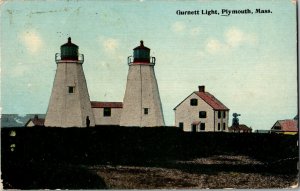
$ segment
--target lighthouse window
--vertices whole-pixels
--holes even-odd
[[[190,105],[193,106],[197,106],[198,104],[198,100],[196,99],[191,99],[190,101]]]
[[[68,89],[69,94],[70,93],[74,93],[74,87],[73,86],[69,86]]]
[[[147,115],[148,115],[149,111],[149,108],[144,108],[144,114]]]
[[[103,115],[104,117],[108,117],[111,116],[111,108],[104,108],[104,112]]]

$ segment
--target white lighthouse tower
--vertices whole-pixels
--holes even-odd
[[[57,68],[52,91],[45,120],[45,127],[80,127],[95,126],[94,117],[92,111],[90,100],[85,77],[82,66],[84,59],[83,54],[78,54],[78,46],[72,43],[70,36],[67,43],[61,46],[61,53],[56,53],[55,58],[57,64]]]
[[[163,126],[165,125],[160,97],[157,83],[154,70],[155,58],[152,56],[150,60],[150,49],[144,46],[143,41],[140,41],[140,46],[134,48],[133,61],[132,60],[132,56],[128,57],[128,62],[129,68],[127,80],[126,90],[123,102],[123,108],[121,117],[120,122],[120,126],[129,126],[150,127]]]

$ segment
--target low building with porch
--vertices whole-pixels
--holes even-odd
[[[175,126],[180,128],[184,131],[201,132],[228,132],[228,128],[229,110],[226,106],[210,93],[205,91],[205,86],[198,86],[199,90],[192,93],[187,97],[179,104],[174,108],[175,114]]]

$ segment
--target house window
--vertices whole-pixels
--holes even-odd
[[[184,126],[184,123],[183,122],[179,122],[179,128],[183,130]]]
[[[110,117],[111,115],[111,108],[104,108],[103,116],[106,117]]]
[[[223,118],[226,118],[226,111],[223,111]]]
[[[200,129],[201,131],[205,131],[205,123],[201,123],[200,125]]]
[[[218,123],[218,131],[220,131],[220,123]]]
[[[190,105],[193,106],[197,106],[198,104],[198,100],[196,99],[191,99],[190,101]]]
[[[221,111],[218,111],[218,117],[220,120],[221,116]]]
[[[207,116],[207,115],[206,111],[200,111],[199,114],[199,118],[206,118]]]
[[[149,108],[144,108],[144,114],[147,115],[148,115],[149,111]]]
[[[192,132],[196,132],[196,125],[194,123],[192,126]]]
[[[74,88],[75,90],[74,86],[69,86],[68,89],[68,93],[74,93]]]
[[[224,132],[226,129],[226,125],[227,124],[223,123],[223,128]]]

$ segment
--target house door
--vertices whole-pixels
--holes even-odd
[[[192,132],[196,132],[196,127],[197,127],[194,123],[192,126]]]

